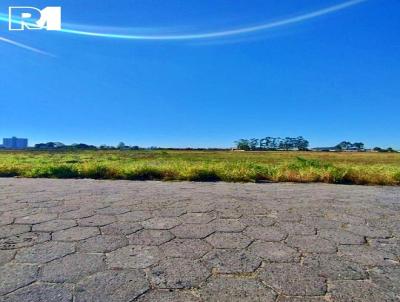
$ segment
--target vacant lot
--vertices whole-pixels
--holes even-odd
[[[63,152],[59,151],[47,152],[8,152],[2,151],[0,155],[0,176],[5,177],[19,176],[24,177],[73,178],[148,180],[178,180],[201,181],[254,182],[260,181],[289,182],[316,182],[354,184],[400,185],[400,153],[335,153],[313,152],[238,152],[220,151],[216,152],[206,151],[73,151]]]

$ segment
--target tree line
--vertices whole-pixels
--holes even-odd
[[[288,137],[284,138],[276,137],[267,137],[259,139],[255,138],[249,139],[240,139],[235,142],[236,148],[240,150],[244,150],[248,151],[253,150],[253,151],[260,150],[308,150],[309,145],[309,141],[301,136],[297,137]]]

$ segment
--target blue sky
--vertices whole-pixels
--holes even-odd
[[[44,141],[81,142],[96,144],[116,144],[121,141],[131,145],[177,147],[230,147],[235,139],[271,136],[304,136],[315,146],[333,145],[342,140],[363,141],[369,146],[400,147],[400,2],[396,0],[368,0],[359,4],[311,19],[249,33],[217,38],[144,41],[95,37],[45,31],[8,32],[8,24],[0,21],[0,37],[51,53],[54,57],[28,50],[0,40],[0,137],[14,135],[29,138],[31,144]],[[1,0],[0,12],[7,13],[8,6],[62,6],[64,27],[80,24],[79,29],[147,36],[183,35],[225,31],[278,22],[304,15],[346,2],[346,0],[269,0],[118,0],[79,0],[69,1]]]

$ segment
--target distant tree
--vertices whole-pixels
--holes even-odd
[[[256,150],[259,144],[259,140],[255,138],[251,138],[253,139],[250,139],[249,146],[251,150]]]
[[[247,151],[251,149],[250,145],[250,141],[246,139],[241,139],[235,142],[236,148],[240,150],[244,150]]]
[[[126,146],[124,142],[120,142],[117,146],[118,149],[124,149]]]
[[[351,145],[359,150],[365,149],[364,148],[364,143],[358,142],[354,143]]]

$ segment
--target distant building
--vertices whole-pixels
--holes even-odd
[[[3,141],[3,147],[7,149],[24,149],[28,147],[28,139],[24,138],[19,138],[14,137],[10,138],[4,138]]]

